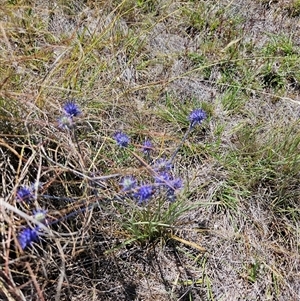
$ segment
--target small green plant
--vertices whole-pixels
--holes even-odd
[[[246,99],[247,98],[243,97],[243,94],[240,87],[229,87],[224,94],[224,95],[221,101],[223,105],[225,110],[227,110],[231,113],[235,113],[241,111],[245,105]]]
[[[246,275],[242,275],[242,276],[247,278],[249,282],[254,283],[258,280],[261,268],[261,263],[257,260],[256,260],[252,263],[248,264],[245,268],[246,272]]]
[[[149,243],[154,242],[158,239],[162,239],[166,240],[170,237],[172,232],[176,229],[176,222],[182,215],[182,214],[191,209],[190,207],[184,206],[184,202],[179,200],[175,202],[167,203],[166,202],[165,198],[157,198],[157,199],[150,201],[142,207],[137,207],[131,206],[129,211],[122,211],[122,206],[119,207],[121,211],[122,217],[120,221],[122,227],[127,232],[128,237],[123,244],[127,245],[130,243],[136,242],[142,245]]]

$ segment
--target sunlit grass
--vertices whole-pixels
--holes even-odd
[[[257,285],[252,291],[236,286],[236,298],[253,299],[294,298],[297,260],[299,207],[300,134],[299,125],[300,50],[294,25],[299,14],[298,1],[286,4],[277,1],[254,1],[243,6],[237,1],[187,1],[122,0],[74,2],[59,1],[55,4],[25,1],[6,1],[0,14],[0,112],[1,190],[0,196],[17,210],[3,210],[5,227],[2,236],[1,268],[5,269],[6,290],[14,292],[11,300],[26,300],[34,290],[41,300],[58,300],[65,297],[69,288],[90,293],[89,287],[95,287],[95,300],[126,300],[193,300],[200,296],[209,300],[230,300],[232,283],[242,283],[244,288]],[[155,174],[153,163],[159,158],[169,159],[176,152],[172,172],[183,180],[183,186],[171,203],[166,194],[157,190],[148,203],[138,204],[134,198],[135,190],[127,196],[119,185],[123,176],[135,176],[140,184],[153,181]],[[41,242],[22,252],[14,247],[19,231],[29,220],[17,214],[20,210],[30,217],[32,205],[48,210],[53,235],[45,234]],[[74,120],[75,128],[62,130],[59,125],[65,102],[71,99],[77,102],[83,113]],[[24,206],[15,200],[17,188],[37,182],[41,184],[33,204]],[[194,127],[181,145],[182,138],[189,129],[188,114],[197,107],[203,109],[208,117],[201,126]],[[123,131],[131,137],[129,148],[119,148],[114,139],[116,131]],[[253,8],[265,15],[256,16],[255,20],[266,19],[282,29],[274,32],[252,19]],[[154,144],[149,157],[143,154],[140,147],[147,138]],[[24,272],[21,276],[16,272],[20,266]],[[160,288],[150,293],[149,286]],[[56,198],[43,198],[44,193]],[[243,258],[246,251],[249,262]]]

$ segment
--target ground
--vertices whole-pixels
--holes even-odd
[[[300,126],[300,1],[235,0],[231,1],[112,0],[108,1],[24,1],[13,0],[3,2],[0,12],[0,154],[0,211],[1,238],[0,250],[0,299],[9,301],[30,300],[173,300],[299,300],[300,292],[299,220],[300,198]],[[170,189],[157,184],[157,161],[173,158],[170,176],[182,180],[182,187],[169,197]],[[140,186],[152,182],[154,191],[150,199],[139,203],[137,188],[125,193],[121,183],[125,176],[134,176]],[[20,246],[20,233],[25,227],[39,225],[39,240],[24,248]],[[208,116],[201,124],[192,127],[187,116],[200,107]],[[67,101],[72,101],[80,109],[80,114],[62,119]],[[113,135],[120,131],[129,136],[129,147],[119,147]],[[46,219],[41,222],[36,219],[33,210],[46,209]],[[24,186],[31,190],[30,200],[20,199],[19,192]],[[141,153],[141,147],[148,138],[153,146],[149,154]]]

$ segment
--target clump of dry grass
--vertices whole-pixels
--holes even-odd
[[[0,29],[0,84],[1,222],[0,297],[4,300],[232,300],[297,300],[300,292],[299,283],[299,136],[299,38],[297,34],[297,1],[288,4],[284,1],[135,1],[131,0],[74,2],[62,1],[47,5],[42,1],[8,1],[2,6]],[[154,158],[171,156],[189,125],[186,115],[200,105],[210,117],[205,126],[193,131],[177,153],[173,172],[184,179],[184,187],[175,203],[168,205],[158,197],[153,198],[148,211],[127,200],[119,199],[119,175],[134,175],[139,179],[146,179],[152,175],[142,162],[147,160],[137,153],[145,139],[151,138],[155,146]],[[18,232],[31,221],[32,208],[45,208],[52,226],[46,227],[39,242],[24,250],[17,247]],[[62,130],[58,125],[65,101],[74,98],[83,111],[73,130]],[[41,183],[30,204],[17,202],[16,194],[20,186]],[[112,137],[118,129],[128,133],[133,143],[128,152],[116,147]]]

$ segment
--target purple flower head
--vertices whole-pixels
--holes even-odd
[[[129,191],[135,188],[136,186],[136,181],[134,177],[130,176],[125,176],[127,177],[124,177],[120,183],[120,184],[122,187],[122,191]]]
[[[160,172],[167,171],[171,170],[173,166],[171,162],[165,159],[161,158],[157,160],[154,163],[154,169],[156,172]]]
[[[73,124],[73,120],[71,116],[63,116],[59,119],[58,123],[59,121],[59,127],[63,129],[68,129],[72,128],[74,123]]]
[[[182,188],[183,184],[181,179],[179,178],[175,178],[177,179],[172,179],[174,180],[170,181],[170,186],[172,189],[174,191],[179,189]]]
[[[203,120],[207,118],[206,112],[204,110],[200,109],[194,109],[190,114],[188,119],[189,119],[191,126],[192,127],[196,125],[196,124],[200,124],[204,121]]]
[[[160,185],[165,185],[167,184],[168,186],[169,181],[173,179],[172,178],[171,174],[165,171],[163,171],[156,175],[155,175],[154,179],[155,177],[155,183],[159,184]]]
[[[182,181],[180,178],[176,178],[174,179],[172,175],[170,173],[166,172],[162,172],[155,176],[155,183],[156,183],[161,186],[167,187],[168,190],[170,190],[174,191],[180,189],[182,186]]]
[[[39,237],[38,236],[38,227],[36,227],[33,229],[29,227],[28,227],[24,229],[19,233],[18,238],[17,238],[20,245],[23,250],[28,246],[30,246],[33,242],[38,241]]]
[[[33,197],[32,192],[33,191],[29,188],[24,186],[24,187],[19,188],[16,195],[17,200],[21,202],[27,202],[31,201],[32,197]]]
[[[35,210],[34,209],[33,214],[34,219],[40,222],[44,222],[46,218],[46,214],[47,212],[46,210],[38,209],[39,210]]]
[[[134,196],[135,196],[136,199],[138,199],[138,203],[141,203],[147,200],[151,197],[153,193],[153,189],[152,185],[143,185],[141,186],[140,186]]]
[[[172,202],[176,200],[176,198],[175,191],[181,188],[182,186],[182,180],[179,178],[173,180],[168,183],[169,185],[167,189],[167,196],[168,200]]]
[[[67,101],[63,107],[65,114],[70,117],[75,117],[81,114],[81,112],[77,104],[73,101]]]
[[[124,133],[120,131],[114,134],[114,138],[117,144],[121,147],[127,147],[130,142],[130,138]]]
[[[152,149],[153,149],[153,145],[151,141],[147,139],[147,141],[146,139],[142,146],[142,151],[145,155],[149,155]]]

